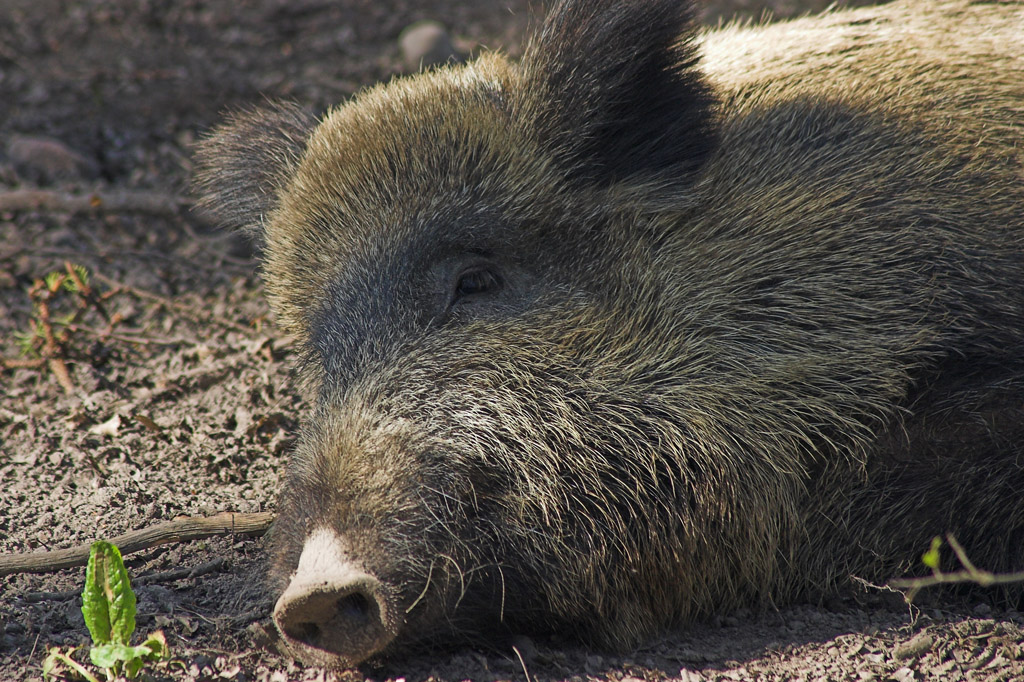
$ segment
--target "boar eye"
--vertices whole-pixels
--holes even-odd
[[[456,284],[452,300],[453,304],[458,303],[482,294],[495,292],[501,289],[503,283],[501,277],[490,269],[478,267],[462,272]]]

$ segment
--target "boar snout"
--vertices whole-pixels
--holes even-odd
[[[336,534],[326,529],[319,529],[310,535],[303,548],[297,569],[275,607],[273,617],[277,627],[295,654],[302,659],[324,665],[356,665],[382,649],[395,638],[394,620],[380,581],[362,569],[347,557]]]

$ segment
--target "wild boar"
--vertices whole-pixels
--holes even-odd
[[[1024,4],[918,0],[767,25],[697,30],[691,4],[674,0],[564,0],[555,3],[516,63],[496,53],[375,86],[317,118],[287,103],[235,114],[200,148],[199,188],[225,224],[249,230],[264,244],[266,289],[280,325],[297,338],[310,408],[283,487],[270,546],[276,624],[298,657],[345,666],[425,641],[491,633],[568,633],[601,646],[628,647],[662,629],[740,606],[809,598],[841,588],[850,574],[878,581],[913,569],[932,535],[954,532],[979,564],[994,569],[1021,568],[1024,541]]]

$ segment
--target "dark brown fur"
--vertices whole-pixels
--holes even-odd
[[[200,157],[206,203],[265,239],[267,289],[281,325],[300,339],[312,407],[281,496],[272,547],[275,587],[285,589],[311,531],[325,526],[338,536],[347,561],[381,583],[372,589],[388,633],[373,644],[320,651],[313,637],[294,642],[300,656],[346,664],[426,638],[493,629],[570,632],[604,645],[629,646],[661,628],[736,606],[805,598],[835,590],[851,574],[878,581],[912,570],[932,535],[953,531],[985,568],[1021,568],[1024,543],[1024,109],[1024,5],[923,0],[695,36],[687,5],[673,0],[569,0],[557,4],[518,65],[496,55],[372,88],[315,122],[287,106],[238,115],[205,142]]]

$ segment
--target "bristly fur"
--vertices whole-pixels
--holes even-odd
[[[197,147],[194,187],[200,199],[200,206],[209,211],[226,227],[244,230],[256,238],[262,237],[264,219],[277,203],[279,191],[295,169],[304,150],[306,141],[316,122],[312,114],[298,105],[285,102],[275,102],[261,107],[236,112],[229,116],[218,132],[203,139]]]
[[[691,3],[674,0],[594,0],[556,4],[527,46],[521,63],[522,81],[518,100],[526,111],[535,116],[538,136],[548,148],[561,150],[560,159],[572,175],[606,185],[640,173],[676,185],[690,180],[716,145],[712,119],[712,96],[697,67],[699,61]]]
[[[979,565],[995,570],[1024,568],[1024,122],[1023,5],[913,0],[770,25],[694,33],[691,4],[669,0],[566,0],[556,3],[518,65],[496,54],[370,88],[316,121],[288,106],[238,115],[202,144],[200,186],[227,222],[264,235],[267,291],[280,324],[297,336],[312,407],[286,477],[271,545],[274,589],[285,590],[312,530],[327,529],[361,573],[378,579],[395,640],[329,654],[341,665],[392,653],[418,640],[446,641],[490,630],[569,633],[611,647],[626,648],[659,630],[719,611],[821,596],[841,588],[852,574],[876,582],[914,569],[933,535],[953,531]],[[300,652],[316,648],[301,636],[334,628],[329,620],[292,630]]]

